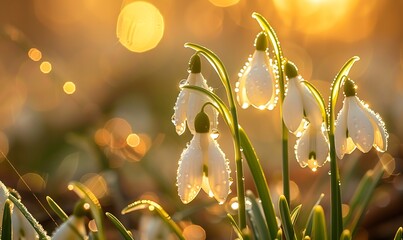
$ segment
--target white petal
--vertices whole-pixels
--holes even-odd
[[[302,136],[297,140],[295,148],[296,158],[301,167],[306,167],[308,164],[310,149],[310,142],[309,135],[310,127],[308,124],[308,126],[304,131],[302,134]]]
[[[316,156],[316,160],[318,164],[318,166],[323,166],[324,163],[328,160],[329,148],[329,144],[327,139],[323,131],[320,130],[322,129],[315,129],[315,138],[316,144],[315,148]]]
[[[369,118],[373,126],[374,130],[374,144],[373,144],[377,151],[384,152],[387,150],[388,140],[389,135],[388,134],[386,130],[385,124],[379,114],[377,114],[373,111],[367,107],[361,102],[360,103],[364,109],[365,108],[367,111],[368,118]]]
[[[300,83],[300,89],[302,97],[303,104],[303,108],[305,112],[306,116],[311,124],[315,124],[315,126],[320,128],[322,124],[323,120],[322,114],[321,111],[319,104],[309,89],[302,83]]]
[[[268,63],[266,52],[262,51],[255,51],[255,52],[252,58],[250,71],[244,73],[248,76],[246,76],[245,83],[246,95],[252,105],[257,108],[262,109],[269,108],[273,108],[275,97],[275,88],[274,84],[275,82],[275,78],[272,67],[266,63]]]
[[[335,143],[336,153],[339,159],[342,159],[345,153],[346,154],[347,152],[347,148],[348,144],[347,139],[347,116],[349,105],[349,101],[346,101],[346,99],[344,99],[342,108],[339,113],[336,120],[335,127]]]
[[[187,204],[194,199],[200,190],[202,182],[202,152],[200,148],[200,140],[198,137],[194,136],[187,148],[183,152],[179,161],[179,165],[177,173],[177,178],[178,194],[183,203]]]
[[[187,103],[189,95],[189,92],[185,90],[181,90],[177,98],[174,109],[174,114],[172,120],[173,124],[175,125],[177,134],[179,135],[183,134],[186,129],[186,117]]]
[[[237,96],[237,100],[240,106],[244,109],[248,108],[250,105],[250,103],[247,97],[246,92],[245,84],[247,76],[250,71],[250,65],[248,65],[248,66],[242,74],[237,83],[236,84],[236,89],[235,89]]]
[[[73,215],[74,216],[70,216],[68,220],[66,221],[53,233],[52,240],[60,240],[73,239],[77,239],[79,238],[78,234],[79,234],[83,237],[85,237],[86,233],[84,222],[84,217],[77,217]],[[76,231],[72,228],[74,227],[77,231]]]
[[[215,140],[211,140],[209,147],[208,175],[209,183],[211,190],[213,193],[215,198],[220,204],[224,203],[230,191],[230,172],[229,163],[226,159],[224,154],[219,147],[217,142]]]
[[[300,92],[299,93],[297,85],[299,80],[298,78],[293,78],[289,80],[288,85],[287,95],[285,97],[283,103],[283,119],[285,124],[289,130],[290,131],[294,133],[297,131],[300,125],[304,115],[303,112],[303,105]]]
[[[0,181],[0,226],[1,226],[3,218],[4,206],[5,203],[8,198],[9,194],[9,192],[6,186]]]
[[[208,196],[212,198],[213,196],[214,198],[214,193],[212,191],[210,187],[209,180],[207,176],[203,175],[202,186],[203,191],[207,194],[208,194]]]
[[[13,236],[13,240],[25,239],[28,240],[34,240],[39,239],[39,237],[35,230],[18,208],[14,208],[12,214],[12,220]],[[24,235],[22,236],[21,234],[23,231]]]
[[[347,97],[345,101],[349,101],[349,106],[348,110],[347,123],[348,133],[359,150],[365,153],[369,151],[372,147],[374,140],[374,130],[371,122],[367,115],[366,111],[359,102],[359,99],[355,96]]]

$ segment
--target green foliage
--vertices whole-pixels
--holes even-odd
[[[6,200],[3,211],[2,227],[0,232],[1,234],[1,239],[4,240],[11,240],[12,238],[12,231],[11,212],[11,204],[10,200]]]

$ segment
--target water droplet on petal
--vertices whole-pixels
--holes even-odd
[[[179,83],[179,87],[181,88],[185,86],[186,84],[187,86],[187,80],[185,79],[181,80]]]

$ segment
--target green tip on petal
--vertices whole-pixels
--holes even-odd
[[[266,51],[266,50],[268,46],[268,40],[266,34],[263,32],[261,32],[261,34],[260,32],[256,38],[256,40],[255,44],[256,50],[261,51]]]
[[[198,133],[208,133],[210,128],[210,121],[208,116],[203,110],[197,114],[195,118],[195,131]]]
[[[298,70],[295,64],[289,61],[287,61],[287,63],[285,65],[285,70],[286,76],[290,79],[295,77],[298,76]]]
[[[201,71],[201,62],[200,57],[197,53],[195,54],[191,57],[191,58],[189,62],[189,69],[190,73],[200,73]]]
[[[347,79],[344,84],[344,93],[346,97],[355,96],[356,94],[356,86],[354,82],[350,79]]]

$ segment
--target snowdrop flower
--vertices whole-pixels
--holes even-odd
[[[202,111],[196,116],[195,123],[195,133],[191,141],[181,155],[177,174],[177,178],[178,194],[183,203],[187,204],[195,198],[201,188],[211,197],[214,197],[220,204],[224,203],[230,191],[230,183],[231,185],[229,163],[224,154],[219,147],[217,141],[212,138],[209,123],[209,119],[206,113]]]
[[[236,85],[235,91],[237,94],[237,99],[242,108],[247,108],[251,105],[261,110],[266,109],[272,110],[275,106],[277,101],[277,95],[279,91],[277,88],[276,79],[274,68],[271,58],[270,60],[266,51],[267,47],[267,38],[266,34],[262,32],[257,36],[255,45],[256,49],[252,56],[239,75],[239,79]]]
[[[85,210],[83,207],[83,202],[79,202],[75,207],[73,215],[68,218],[68,220],[63,223],[53,234],[51,239],[54,240],[60,240],[77,239],[80,237],[77,235],[81,235],[81,239],[82,238],[86,239],[85,217]]]
[[[297,160],[302,167],[308,166],[313,172],[317,171],[317,168],[323,166],[328,159],[329,150],[329,146],[328,141],[324,133],[324,126],[318,126],[314,124],[308,124],[301,137],[297,141],[295,148]]]
[[[344,91],[345,97],[342,108],[337,117],[335,129],[335,144],[337,156],[341,159],[343,158],[344,154],[349,154],[356,148],[365,153],[369,151],[374,146],[376,150],[382,152],[386,151],[387,147],[388,134],[386,130],[385,125],[380,116],[374,112],[362,101],[356,96],[356,87],[353,81],[349,79],[347,79],[344,84]]]
[[[315,124],[319,129],[322,124],[323,120],[319,104],[318,103],[313,95],[303,81],[304,81],[298,73],[296,66],[292,62],[287,62],[285,66],[285,72],[288,78],[288,86],[287,93],[284,99],[283,104],[283,119],[285,124],[289,131],[298,135],[299,135],[301,130],[306,124],[307,118],[311,124]]]
[[[174,114],[172,118],[172,122],[176,127],[176,131],[178,135],[183,134],[186,129],[186,121],[187,123],[188,127],[192,134],[196,133],[195,132],[194,125],[194,120],[198,112],[205,103],[209,101],[208,97],[199,93],[194,92],[184,89],[182,89],[179,94],[176,101],[174,109]],[[187,80],[183,80],[180,84],[181,87],[187,85],[192,85],[204,88],[212,91],[208,86],[204,78],[201,73],[201,66],[200,57],[196,54],[192,56],[192,57],[189,63],[189,75]],[[206,106],[206,112],[209,117],[211,126],[215,129],[218,123],[218,112],[211,106]]]

